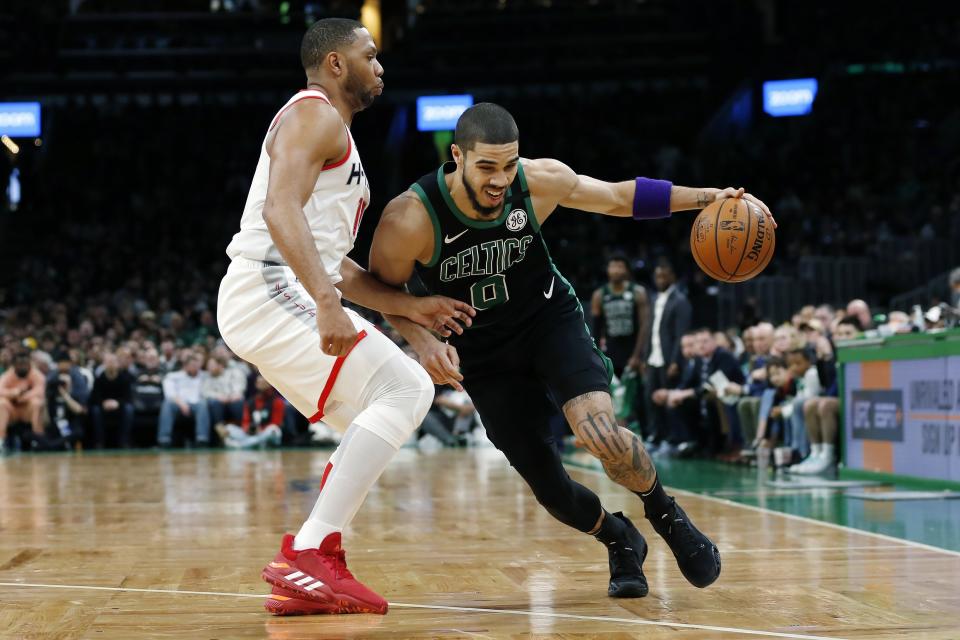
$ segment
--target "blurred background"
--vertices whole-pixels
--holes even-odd
[[[336,16],[361,19],[381,46],[387,91],[352,126],[374,194],[353,257],[364,265],[370,238],[384,203],[445,158],[451,133],[417,129],[417,98],[457,94],[504,105],[518,121],[522,156],[559,158],[579,172],[612,181],[644,175],[693,186],[743,186],[769,204],[779,223],[776,254],[762,277],[728,286],[709,279],[694,265],[689,248],[690,214],[643,224],[560,211],[543,230],[555,260],[584,300],[607,281],[607,259],[615,254],[627,255],[634,281],[653,292],[653,268],[670,260],[691,306],[691,323],[728,334],[731,349],[751,368],[741,333],[762,321],[792,325],[812,349],[844,316],[859,316],[855,328],[866,337],[940,329],[953,321],[960,279],[960,212],[960,103],[949,97],[960,84],[960,4],[952,2],[793,2],[786,0],[284,0],[5,0],[0,7],[0,102],[16,104],[0,114],[0,124],[10,129],[0,153],[0,370],[25,345],[51,373],[61,352],[93,382],[107,352],[116,353],[135,381],[155,357],[163,374],[182,368],[183,350],[199,348],[206,362],[216,350],[215,296],[269,120],[305,82],[298,55],[301,34],[317,18]]]

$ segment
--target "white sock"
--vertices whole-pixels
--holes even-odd
[[[825,460],[831,464],[836,463],[835,444],[829,444],[825,443],[821,445],[821,459]]]
[[[342,531],[351,521],[363,502],[369,490],[379,477],[397,451],[390,443],[367,429],[354,424],[350,426],[330,461],[332,467],[327,475],[318,499],[309,517],[295,537],[293,548],[297,550],[317,548],[329,534]]]
[[[807,458],[811,460],[816,460],[821,456],[823,447],[822,443],[811,443],[811,451],[810,456]]]

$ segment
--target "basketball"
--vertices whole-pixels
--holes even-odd
[[[696,262],[707,275],[721,282],[742,282],[754,277],[763,271],[773,256],[775,244],[775,234],[773,226],[764,213],[757,205],[741,198],[730,198],[712,203],[701,211],[692,226],[690,239],[691,251]]]

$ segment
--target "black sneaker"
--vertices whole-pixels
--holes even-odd
[[[609,559],[610,578],[608,592],[609,597],[626,598],[637,598],[646,596],[648,592],[648,584],[642,570],[642,565],[645,559],[648,549],[646,541],[630,520],[621,511],[611,515],[622,521],[626,527],[623,536],[618,540],[607,544]]]
[[[699,588],[704,588],[716,581],[721,572],[721,561],[719,551],[709,538],[708,538],[694,526],[685,513],[676,503],[674,499],[670,497],[671,509],[656,520],[648,518],[656,531],[669,545],[685,578],[693,585]]]

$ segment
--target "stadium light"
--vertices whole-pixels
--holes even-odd
[[[448,95],[446,96],[422,96],[417,98],[417,127],[419,131],[436,131],[453,130],[460,115],[468,108],[473,105],[473,95]]]
[[[0,135],[5,135],[12,138],[19,137],[26,137],[35,138],[41,135],[41,114],[39,102],[0,102]]]
[[[763,107],[765,112],[774,117],[806,115],[810,113],[818,90],[818,81],[814,78],[797,79],[763,82]]]

